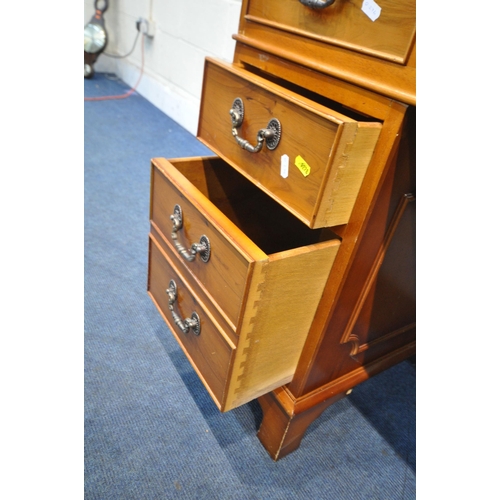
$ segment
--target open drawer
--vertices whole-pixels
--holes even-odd
[[[290,381],[296,368],[299,357],[340,244],[339,238],[329,229],[311,230],[221,159],[216,157],[167,160],[162,158],[152,159],[151,204],[151,228],[160,240],[158,249],[150,252],[148,291],[173,330],[179,327],[165,310],[166,284],[173,278],[184,285],[208,313],[202,323],[199,337],[204,333],[203,322],[212,321],[220,333],[217,339],[225,338],[229,346],[223,356],[227,365],[227,375],[222,388],[215,388],[206,378],[202,379],[222,411],[236,407]],[[209,357],[187,352],[198,373],[202,373]],[[170,264],[162,264],[161,252]],[[198,350],[195,343],[184,349]]]
[[[297,88],[291,90],[260,75],[234,65],[206,58],[198,132],[197,137],[218,155],[310,228],[331,227],[347,223],[349,219],[381,130],[382,124],[368,117],[360,117],[339,105],[318,96],[299,94]]]

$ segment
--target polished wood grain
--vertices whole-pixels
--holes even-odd
[[[415,195],[415,118],[414,107],[407,111],[393,107],[389,112],[379,143],[383,148],[383,154],[375,154],[353,215],[354,219],[344,228],[342,244],[314,319],[292,382],[259,400],[268,417],[263,420],[258,436],[275,461],[285,456],[298,446],[309,425],[330,404],[345,396],[349,389],[416,353],[415,300]],[[305,415],[297,420],[299,414]]]
[[[226,338],[221,334],[222,327],[218,325],[206,306],[195,294],[193,289],[179,277],[174,264],[162,250],[154,238],[150,235],[148,281],[148,293],[169,327],[172,333],[181,347],[220,410],[222,409],[224,393],[231,359],[235,346],[228,343]],[[175,305],[176,313],[183,318],[189,318],[193,312],[197,313],[201,320],[201,332],[198,337],[191,331],[184,333],[176,326],[169,308],[168,297],[166,291],[172,278],[176,283],[178,288],[178,299]]]
[[[348,221],[362,181],[381,130],[381,124],[376,121],[360,121],[347,115],[349,110],[342,108],[344,114],[331,108],[335,103],[320,103],[243,69],[208,58],[206,62],[198,134],[198,138],[271,197],[311,228],[325,227],[344,224]],[[272,151],[264,147],[260,153],[253,153],[243,150],[232,137],[229,111],[235,97],[241,97],[245,106],[245,115],[240,134],[246,139],[255,144],[258,131],[266,126],[271,118],[277,118],[282,123],[282,135],[278,147]],[[310,172],[307,176],[294,164],[299,155],[310,166]],[[289,170],[286,179],[281,174],[281,155],[289,156]]]
[[[323,411],[335,402],[343,398],[345,394],[338,394],[330,398],[325,398],[321,403],[308,407],[305,411],[297,412],[294,405],[296,399],[284,388],[280,388],[259,398],[259,403],[263,412],[263,418],[257,436],[272,458],[276,461],[294,451],[299,447],[305,433],[312,422],[321,415]]]
[[[277,460],[296,449],[309,425],[325,408],[358,384],[414,354],[416,348],[415,295],[415,109],[392,99],[391,91],[381,95],[360,86],[355,80],[350,82],[309,68],[293,60],[267,52],[245,44],[237,43],[234,62],[263,75],[270,75],[271,79],[281,78],[341,103],[355,111],[382,120],[383,127],[348,223],[336,229],[343,239],[305,344],[292,382],[259,399],[265,415],[258,436],[272,457]],[[402,88],[386,74],[384,83]]]
[[[329,241],[304,248],[281,253],[270,257],[269,261],[256,263],[253,279],[250,285],[241,326],[240,337],[235,361],[234,372],[227,397],[227,406],[236,407],[291,381],[295,371],[306,336],[308,332],[326,281],[326,275],[331,268],[339,246],[334,247],[334,253]]]
[[[353,214],[353,220],[346,228],[342,245],[327,284],[291,386],[293,394],[300,397],[359,367],[360,362],[369,363],[393,350],[415,341],[415,237],[391,239],[391,232],[398,231],[399,224],[410,224],[403,231],[403,235],[412,234],[415,221],[415,211],[408,212],[408,217],[396,218],[404,195],[415,193],[415,109],[392,105],[381,136],[381,155],[375,155]],[[365,333],[361,338],[380,338],[391,333],[400,332],[385,342],[380,343],[352,358],[353,343],[349,340],[350,330],[361,328]],[[368,324],[356,326],[360,305],[371,310],[370,314],[362,313],[358,318]],[[362,297],[369,290],[376,292],[370,296]],[[392,244],[397,244],[396,257],[392,249]],[[381,286],[386,279],[390,282],[387,287]],[[385,252],[381,260],[381,251]],[[408,297],[401,301],[403,295]]]
[[[219,331],[221,335],[229,345],[235,348],[238,342],[239,338],[236,331],[231,324],[227,321],[227,317],[219,305],[213,302],[209,296],[207,296],[206,291],[202,284],[196,278],[188,267],[183,265],[180,261],[177,253],[172,248],[164,235],[160,232],[155,224],[151,222],[150,229],[150,236],[155,242],[155,243],[167,257],[175,266],[177,276],[193,290],[195,296],[199,297],[202,301],[204,306],[209,312],[215,323],[220,326]]]
[[[241,306],[244,299],[246,283],[252,262],[266,258],[266,254],[229,219],[220,217],[220,210],[215,203],[217,198],[212,201],[201,195],[200,191],[181,172],[165,159],[153,159],[152,179],[151,220],[171,246],[173,251],[177,254],[171,235],[173,225],[170,217],[173,213],[175,205],[182,207],[184,227],[178,232],[178,239],[184,247],[190,248],[191,244],[199,242],[201,235],[208,236],[212,249],[209,262],[204,264],[198,256],[193,262],[187,262],[179,255],[179,260],[191,270],[213,301],[219,305],[228,322],[236,330]],[[197,184],[201,187],[204,180],[202,162],[198,162],[200,175],[203,180]],[[195,166],[190,162],[181,162],[180,165],[188,164]],[[235,176],[228,177],[229,182]],[[189,170],[196,172],[196,167]]]
[[[259,403],[263,411],[263,418],[257,436],[272,458],[276,461],[284,457],[298,448],[310,425],[331,405],[350,394],[354,387],[379,373],[386,368],[402,361],[415,352],[415,341],[395,350],[371,363],[360,366],[343,377],[337,378],[317,389],[300,397],[295,396],[288,386],[281,387],[259,398]]]
[[[219,378],[209,378],[206,373],[212,373],[214,361],[208,356],[197,356],[183,343],[191,361],[202,377],[222,412],[227,411],[291,381],[327,278],[340,246],[340,241],[331,230],[311,230],[219,158],[200,158],[169,160],[160,158],[152,160],[151,237],[156,242],[151,251],[150,281],[155,287],[151,293],[171,329],[177,328],[166,312],[167,298],[164,291],[173,275],[203,307],[205,322],[211,321],[212,328],[219,332],[217,339],[226,341],[230,350],[233,340],[235,344],[234,355],[224,358],[224,367],[229,362],[230,366],[222,389]],[[184,261],[168,238],[170,206],[182,201],[186,230],[199,232],[202,228],[210,240],[212,254],[208,263]],[[185,301],[192,308],[188,298],[180,299],[179,306]],[[247,235],[254,234],[257,244]]]
[[[260,57],[271,54],[296,63],[321,74],[329,75],[347,82],[353,83],[364,89],[371,90],[385,96],[391,97],[403,103],[416,106],[416,43],[412,46],[407,63],[403,65],[375,58],[368,55],[329,45],[316,40],[311,40],[306,44],[302,38],[261,24],[248,22],[242,25],[238,34],[232,35],[235,40],[260,52]]]
[[[337,0],[333,6],[321,12],[309,9],[295,0],[243,0],[233,64],[206,59],[198,137],[220,157],[152,160],[150,281],[155,291],[150,294],[172,330],[176,328],[165,309],[164,282],[173,272],[182,284],[181,310],[199,307],[211,341],[201,349],[173,332],[221,411],[227,411],[257,397],[265,415],[257,436],[275,461],[297,449],[309,425],[329,406],[347,395],[360,383],[416,353],[415,291],[416,151],[416,87],[415,0],[379,0],[383,15],[373,23],[360,11],[361,0]],[[257,132],[274,116],[283,123],[283,138],[275,151],[263,150],[256,154],[241,150],[232,136],[229,109],[237,96],[245,102],[245,119],[237,134],[255,144]],[[187,247],[205,233],[213,239],[213,263],[185,262],[172,245],[170,216],[174,203],[182,203],[187,224],[179,236]],[[292,163],[299,154],[313,167],[306,178]],[[280,177],[281,154],[290,156],[289,178]]]
[[[351,83],[324,73],[312,71],[294,61],[280,57],[269,52],[260,51],[241,43],[237,43],[235,50],[235,63],[254,72],[258,71],[261,76],[275,79],[279,76],[280,81],[287,82],[303,92],[307,90],[322,98],[338,103],[344,107],[383,122],[386,118],[393,99],[389,97],[370,91]]]
[[[302,37],[305,43],[310,39],[337,46],[401,64],[405,64],[414,41],[416,22],[416,0],[376,0],[381,9],[380,16],[373,22],[362,10],[363,0],[337,0],[330,7],[323,9],[315,9],[304,6],[297,0],[282,0],[278,1],[260,0],[248,0],[244,17],[248,22],[259,23]]]

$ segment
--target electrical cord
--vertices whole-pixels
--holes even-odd
[[[141,68],[139,77],[137,82],[134,87],[124,94],[120,95],[116,95],[96,97],[85,97],[83,101],[99,101],[106,100],[121,99],[126,98],[133,94],[137,88],[141,80],[143,74],[144,62],[144,40],[145,36],[143,33],[141,44]]]
[[[107,53],[108,52],[103,52],[103,54],[109,57],[118,58],[124,58],[129,56],[134,50],[140,33],[138,30],[132,47],[132,48],[127,54],[123,55],[118,55]]]

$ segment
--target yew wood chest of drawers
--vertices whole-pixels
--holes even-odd
[[[204,158],[152,159],[151,180],[148,293],[220,411],[227,411],[257,398],[265,414],[257,436],[275,460],[297,448],[309,424],[328,406],[349,393],[355,385],[415,353],[415,0],[334,0],[243,0],[233,63],[206,57],[197,136],[215,155]]]

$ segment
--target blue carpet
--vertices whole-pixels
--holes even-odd
[[[127,99],[85,102],[85,498],[89,500],[204,499],[412,499],[416,497],[415,464],[415,386],[416,370],[414,360],[405,361],[355,388],[351,395],[329,408],[310,426],[299,449],[276,463],[272,461],[255,434],[262,417],[259,405],[253,402],[225,414],[218,411],[146,293],[148,247],[150,158],[161,156],[169,158],[212,154],[189,133],[139,95],[135,94]],[[123,94],[130,88],[110,75],[96,74],[94,79],[85,81],[85,97]]]

